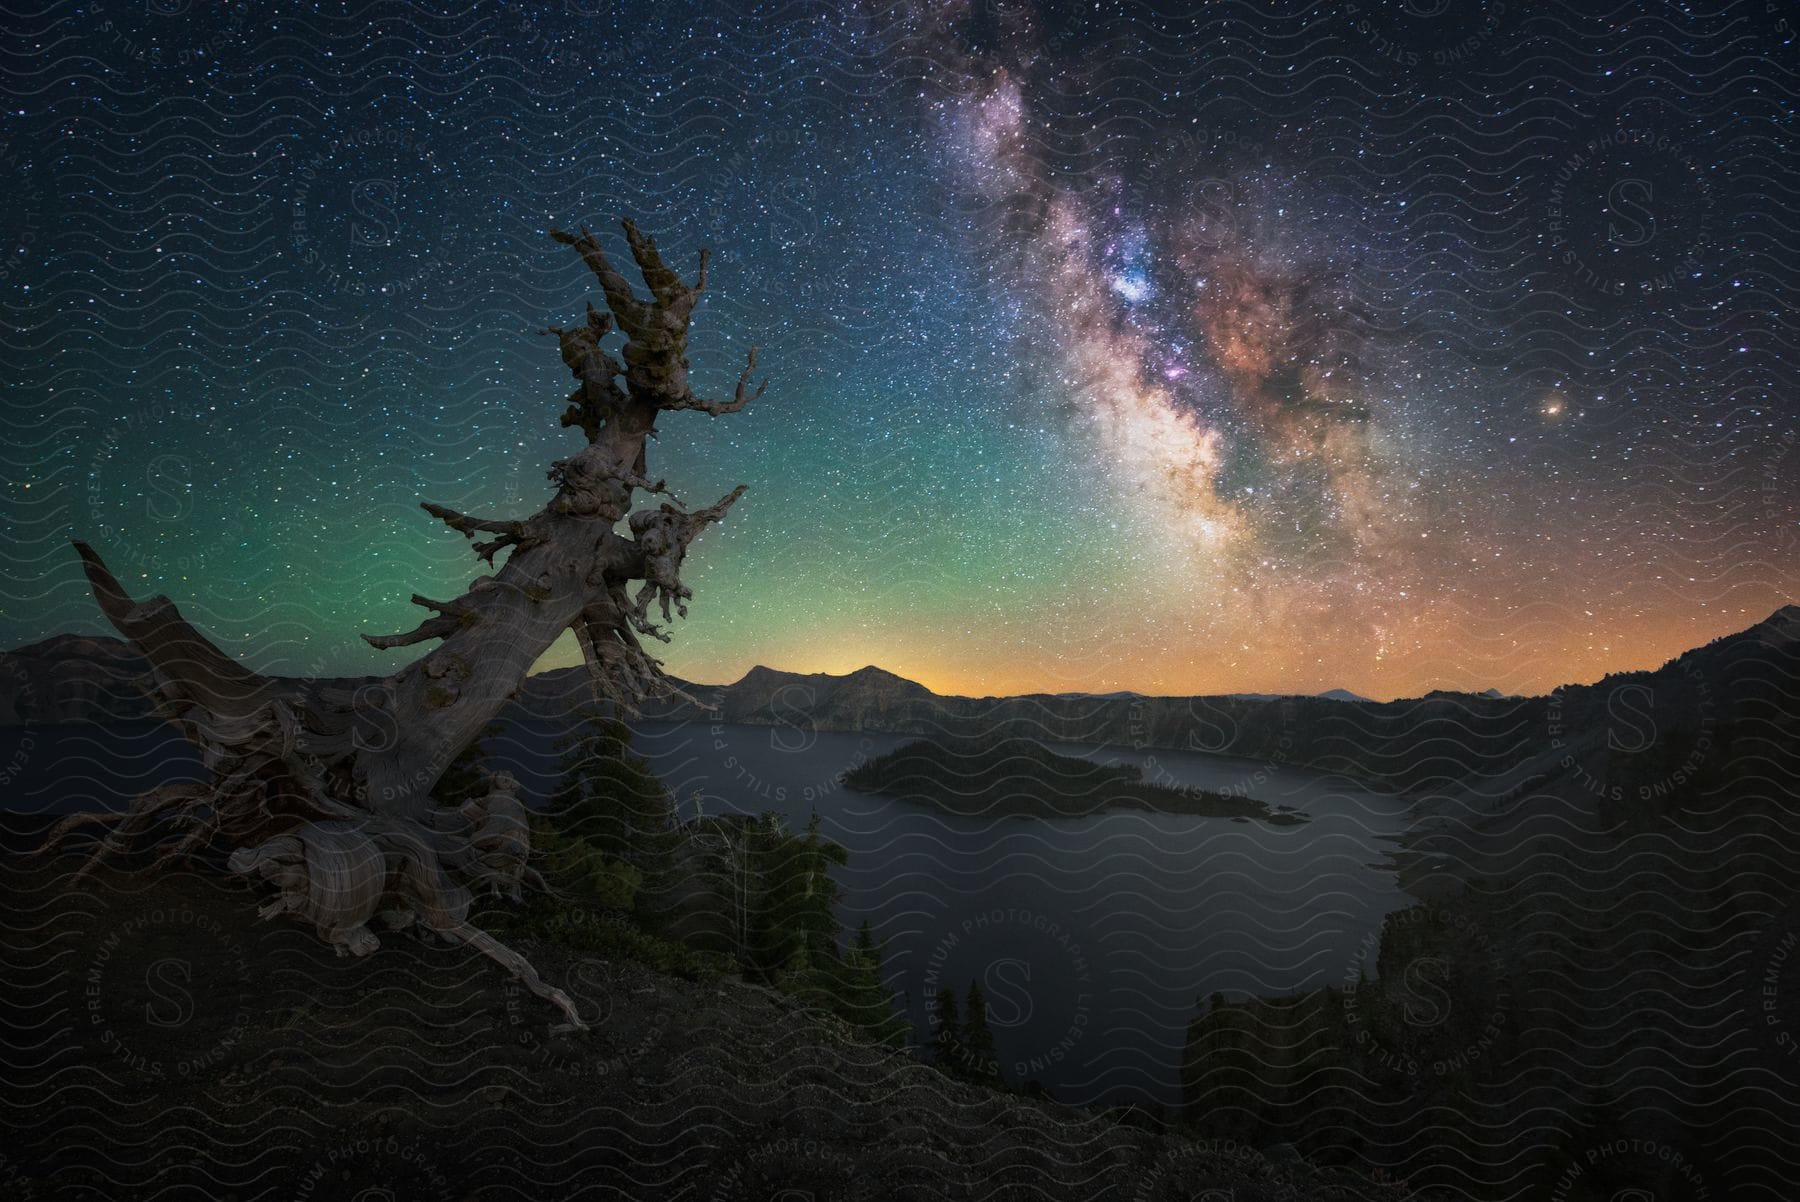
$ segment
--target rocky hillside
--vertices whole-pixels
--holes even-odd
[[[141,718],[150,713],[152,702],[147,691],[153,687],[149,662],[121,640],[113,637],[63,634],[0,655],[0,726],[39,724],[92,723]],[[352,688],[372,678],[322,678],[323,682]]]
[[[1688,652],[1653,672],[1622,674],[1519,705],[1516,730],[1471,728],[1464,742],[1443,745],[1447,763],[1491,746],[1490,770],[1452,777],[1417,792],[1404,878],[1425,904],[1389,914],[1364,975],[1295,998],[1207,1001],[1191,1025],[1183,1081],[1192,1109],[1235,1137],[1259,1144],[1290,1139],[1313,1157],[1351,1156],[1419,1184],[1455,1185],[1479,1198],[1784,1200],[1792,1197],[1791,1138],[1800,1118],[1800,808],[1800,610],[1789,606],[1754,628]]]
[[[145,694],[149,662],[117,638],[63,634],[0,655],[0,725],[94,721],[145,716],[151,705]]]
[[[683,980],[544,940],[519,944],[547,977],[568,987],[592,1033],[560,1036],[548,1030],[554,1014],[484,958],[397,934],[371,959],[338,959],[295,922],[259,923],[243,891],[194,874],[152,880],[103,872],[94,884],[71,890],[62,864],[34,870],[10,858],[0,864],[6,914],[0,964],[10,985],[0,1002],[0,1109],[9,1132],[0,1157],[0,1198],[128,1200],[155,1198],[466,1200],[545,1202],[559,1198],[899,1200],[1193,1199],[1398,1202],[1407,1194],[1345,1168],[1321,1170],[1279,1150],[1267,1156],[1236,1142],[1170,1135],[1128,1116],[1083,1113],[953,1081],[906,1053],[859,1042],[789,998],[732,979]],[[570,930],[612,921],[606,912],[571,911]]]

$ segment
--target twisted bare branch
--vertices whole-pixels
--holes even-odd
[[[529,881],[529,826],[512,779],[495,773],[488,794],[453,808],[437,804],[430,792],[446,766],[518,691],[534,663],[564,630],[575,630],[595,693],[629,713],[645,697],[686,698],[641,641],[671,637],[648,613],[655,603],[665,623],[693,597],[678,575],[690,543],[745,493],[741,485],[712,506],[690,512],[647,470],[645,448],[663,411],[735,412],[762,395],[768,381],[750,388],[758,353],[752,347],[730,402],[702,401],[689,389],[686,353],[690,319],[709,279],[706,250],[691,286],[666,264],[656,243],[627,218],[624,238],[651,297],[639,298],[590,233],[551,235],[576,249],[599,280],[609,312],[587,305],[583,320],[570,328],[547,326],[577,384],[560,421],[585,433],[587,446],[549,467],[559,491],[541,511],[522,521],[481,518],[428,502],[422,508],[465,538],[493,569],[452,601],[410,596],[428,615],[410,632],[362,637],[379,650],[442,642],[391,676],[368,683],[267,677],[243,667],[183,620],[166,596],[134,601],[89,546],[76,544],[99,607],[150,663],[160,713],[197,746],[212,782],[167,786],[143,794],[124,815],[82,815],[59,824],[47,846],[59,846],[72,832],[97,828],[103,833],[90,864],[154,838],[158,866],[218,843],[232,849],[229,866],[276,889],[263,914],[307,919],[342,954],[367,955],[379,946],[370,919],[399,930],[416,923],[471,945],[517,974],[533,992],[557,1005],[573,1030],[583,1025],[568,995],[542,982],[528,961],[467,922],[472,888],[517,901]],[[637,490],[669,498],[655,510],[629,512]],[[617,358],[601,345],[616,330],[626,338]],[[630,538],[615,529],[627,517]]]
[[[738,412],[748,404],[760,398],[766,389],[768,382],[766,376],[753,392],[747,392],[748,383],[756,365],[757,348],[751,347],[748,354],[746,365],[737,383],[732,401],[720,402],[705,400],[690,394],[664,405],[669,410],[697,410],[716,416]]]

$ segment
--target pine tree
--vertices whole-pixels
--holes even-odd
[[[629,728],[620,720],[598,709],[589,709],[556,745],[562,753],[559,779],[551,793],[545,815],[534,826],[534,843],[544,854],[546,875],[562,888],[610,907],[644,910],[638,903],[642,893],[659,896],[669,880],[675,838],[673,801],[646,761],[631,750]]]
[[[1263,1100],[1268,1091],[1259,1055],[1268,1045],[1270,1027],[1276,1025],[1268,1008],[1259,1000],[1228,1004],[1222,993],[1214,992],[1206,1006],[1188,1024],[1181,1069],[1185,1121],[1203,1125],[1208,1132],[1235,1139],[1260,1138],[1269,1134],[1262,1127]]]
[[[757,888],[752,907],[755,956],[767,970],[779,969],[788,958],[803,949],[820,971],[842,973],[838,939],[841,932],[836,911],[839,892],[830,870],[848,862],[846,849],[821,835],[819,815],[813,812],[804,835],[791,835],[778,814],[764,813],[752,838],[754,874]]]
[[[790,911],[790,920],[798,930],[807,947],[815,951],[827,950],[836,955],[841,928],[837,916],[837,906],[840,896],[839,888],[831,873],[832,868],[847,865],[848,853],[842,846],[824,837],[820,831],[821,819],[816,809],[810,816],[806,833],[797,843],[793,879],[797,887]]]
[[[769,979],[785,972],[794,991],[802,989],[815,1000],[819,998],[818,982],[805,974],[813,972],[821,945],[810,939],[806,892],[809,885],[804,843],[788,833],[782,815],[767,811],[745,825],[737,865],[743,931],[740,955],[747,967]]]
[[[559,742],[561,775],[548,804],[563,833],[583,839],[611,858],[637,862],[657,850],[656,840],[673,826],[674,806],[667,790],[651,770],[646,760],[631,749],[629,729],[624,722],[596,708],[582,714],[576,726]]]
[[[963,1053],[968,1070],[976,1079],[998,1084],[1004,1084],[1004,1076],[1000,1069],[994,1041],[988,1020],[985,997],[977,981],[971,980],[967,993],[962,1033]]]
[[[938,1067],[947,1074],[962,1076],[961,1033],[956,994],[953,989],[945,988],[938,991],[935,1012],[935,1030],[933,1036],[933,1056]]]
[[[895,1005],[895,1000],[882,978],[883,953],[875,939],[869,922],[865,919],[860,926],[846,960],[843,1016],[881,1042],[896,1046],[906,1043],[907,1025]]]

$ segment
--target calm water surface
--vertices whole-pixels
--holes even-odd
[[[635,742],[687,814],[778,811],[800,829],[816,809],[824,834],[849,850],[849,865],[838,871],[844,927],[870,921],[886,952],[884,971],[924,1040],[937,991],[983,986],[1002,1068],[1011,1081],[1034,1077],[1067,1102],[1179,1101],[1178,1066],[1186,1023],[1206,995],[1275,994],[1354,979],[1388,911],[1409,904],[1382,862],[1404,825],[1405,803],[1338,777],[1201,753],[1056,745],[1062,753],[1139,764],[1158,783],[1237,792],[1311,813],[1312,821],[1296,826],[1120,811],[1075,820],[987,819],[946,815],[916,804],[849,792],[838,781],[843,771],[912,738],[703,723],[643,723],[635,730]],[[78,726],[0,731],[0,795],[7,810],[49,813],[120,804],[158,782],[201,777],[192,751],[166,728],[127,724],[116,729]],[[534,796],[543,797],[555,779],[557,727],[516,723],[490,747]]]

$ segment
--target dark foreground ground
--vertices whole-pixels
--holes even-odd
[[[253,891],[191,870],[157,879],[108,870],[71,889],[69,859],[43,866],[8,854],[0,874],[5,910],[0,1019],[0,1199],[221,1198],[401,1202],[429,1199],[965,1199],[1401,1199],[1404,1190],[1222,1141],[1199,1141],[952,1081],[906,1054],[853,1040],[791,999],[736,981],[695,983],[546,943],[520,945],[548,979],[566,985],[594,1030],[585,1036],[549,1035],[553,1011],[476,953],[393,933],[370,959],[340,959],[293,920],[258,921]]]

